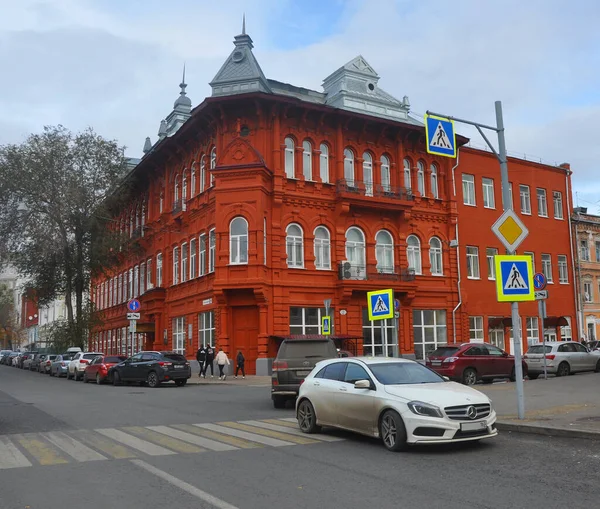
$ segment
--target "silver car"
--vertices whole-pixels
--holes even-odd
[[[546,358],[546,366],[548,374],[553,374],[557,376],[567,376],[576,372],[593,371],[600,372],[600,356],[591,352],[584,346],[578,342],[568,341],[557,342],[546,342],[545,345],[541,343],[530,346],[527,352],[524,356],[524,360],[527,364],[529,378],[535,380],[544,372],[544,354]]]

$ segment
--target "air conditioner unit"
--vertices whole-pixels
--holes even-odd
[[[458,247],[458,241],[455,239],[451,239],[449,243],[449,246],[453,248]]]

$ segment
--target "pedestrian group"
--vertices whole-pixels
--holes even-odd
[[[200,369],[198,376],[205,378],[209,367],[211,372],[210,377],[214,378],[213,364],[216,360],[219,371],[219,380],[226,380],[227,375],[224,371],[226,365],[230,366],[230,361],[227,355],[221,347],[216,355],[213,347],[209,345],[205,346],[201,345],[196,354],[196,360],[198,361]],[[238,378],[238,374],[241,370],[242,378],[245,378],[245,370],[244,366],[245,362],[245,358],[242,352],[238,351],[236,358],[236,366],[234,378]]]

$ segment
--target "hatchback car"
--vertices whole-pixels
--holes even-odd
[[[107,380],[108,370],[113,366],[128,359],[123,355],[107,355],[105,356],[98,356],[84,369],[83,379],[84,383],[88,383],[90,381],[94,381],[99,385]]]
[[[67,379],[73,378],[75,381],[79,381],[83,377],[84,371],[88,364],[94,359],[98,356],[104,355],[100,352],[80,352],[82,351],[75,353],[68,367],[67,375]]]
[[[381,439],[388,450],[397,451],[405,449],[408,444],[429,443],[444,443],[477,440],[494,437],[498,434],[495,428],[496,414],[488,397],[475,389],[448,381],[432,370],[415,361],[403,359],[355,357],[342,360],[334,359],[320,362],[301,385],[296,407],[296,415],[300,429],[307,434],[317,432],[321,426],[331,426],[345,429]]]
[[[38,368],[38,372],[45,374],[49,374],[52,364],[53,363],[57,356],[58,355],[52,354],[47,354],[44,359],[40,361]]]
[[[50,370],[50,376],[55,376],[59,377],[66,376],[68,372],[68,366],[71,360],[72,360],[72,356],[68,354],[64,354],[60,355],[57,355],[51,365]]]
[[[473,385],[479,380],[489,383],[498,378],[509,378],[511,382],[515,380],[515,362],[513,356],[491,344],[477,343],[465,343],[461,344],[440,346],[429,355],[426,360],[426,365],[441,375],[446,376],[452,380],[459,381],[467,385]],[[527,364],[523,361],[523,375],[527,375]]]
[[[546,368],[548,374],[555,374],[557,377],[585,371],[593,371],[600,372],[600,358],[598,354],[590,352],[586,347],[577,342],[549,342],[531,345],[524,356],[524,360],[527,364],[529,378],[534,380],[544,373],[544,354],[546,359]]]
[[[40,366],[42,362],[46,359],[47,355],[48,354],[36,354],[32,359],[29,365],[29,369],[32,371],[39,371]]]
[[[0,350],[0,364],[5,364],[8,357],[12,351],[10,350]]]
[[[112,367],[108,371],[108,378],[112,381],[114,385],[119,385],[123,382],[135,382],[146,383],[149,387],[156,388],[163,382],[174,381],[177,386],[182,386],[186,385],[187,381],[191,376],[191,369],[190,364],[184,356],[175,352],[164,352],[148,351],[146,352],[141,352]]]
[[[28,352],[23,352],[20,356],[18,361],[17,366],[18,367],[22,369],[29,369],[29,365],[30,365],[33,358],[38,352],[32,351],[26,351]]]

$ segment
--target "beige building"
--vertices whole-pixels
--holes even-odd
[[[600,339],[600,216],[593,215],[587,213],[587,208],[577,206],[574,210],[572,221],[578,254],[576,265],[576,274],[579,284],[580,292],[578,306],[578,320],[580,324],[580,329],[588,341]]]

